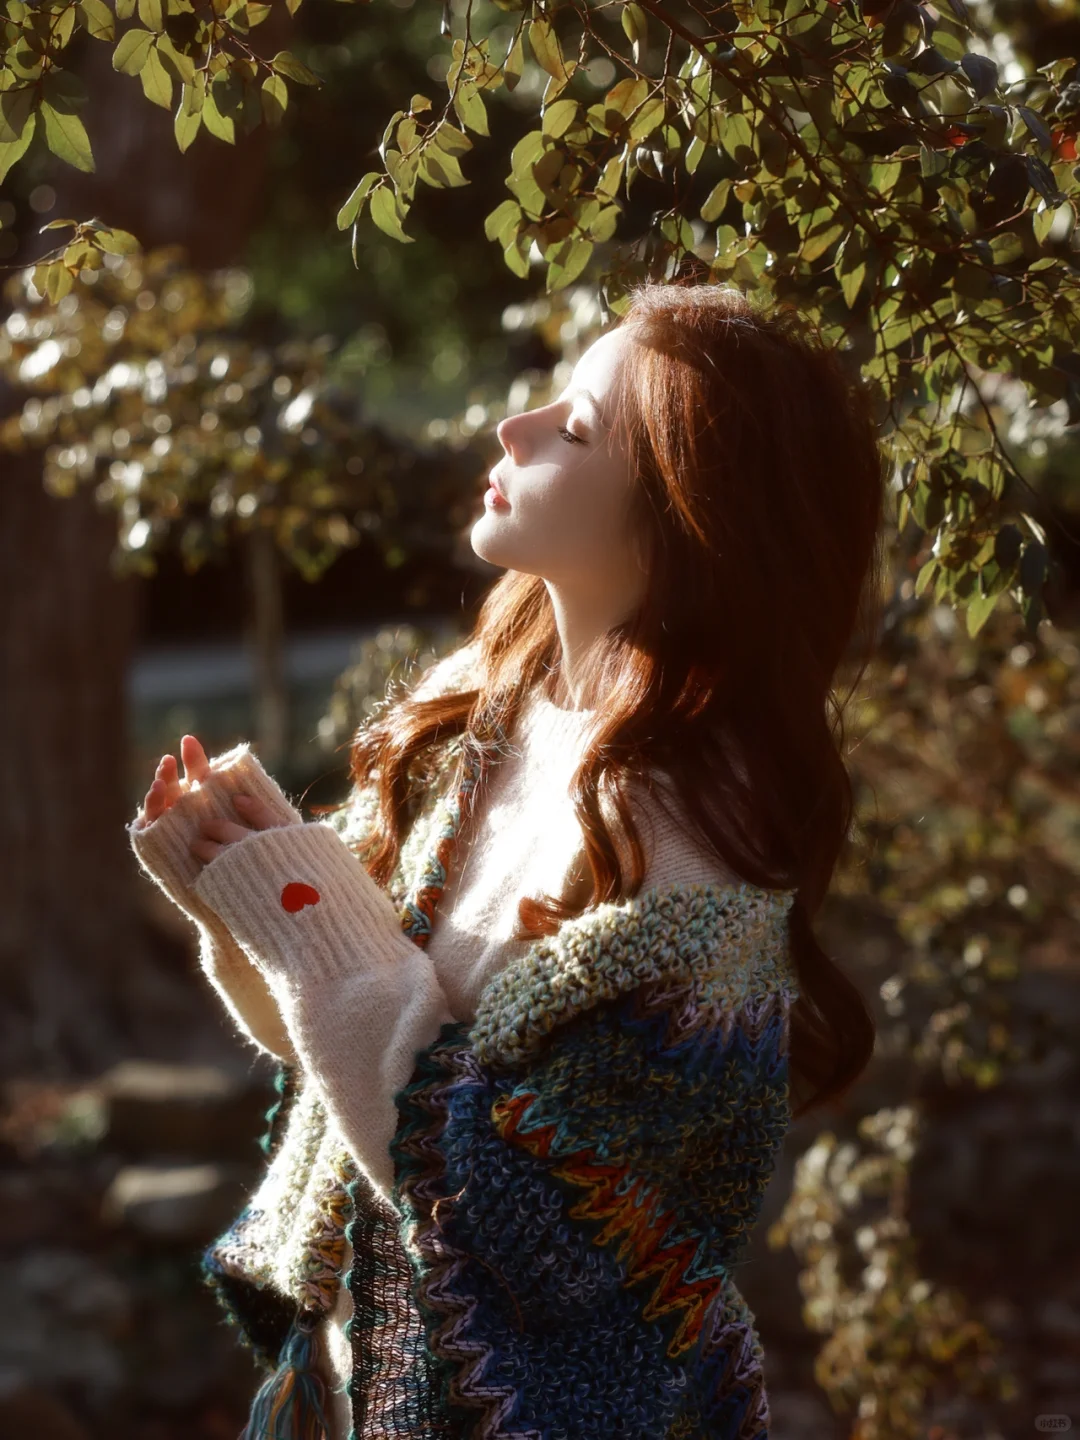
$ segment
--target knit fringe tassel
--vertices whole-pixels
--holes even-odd
[[[300,1312],[281,1351],[278,1369],[263,1384],[254,1398],[247,1424],[238,1440],[329,1440],[329,1429],[324,1409],[325,1385],[315,1368],[320,1343],[314,1328],[319,1318]]]

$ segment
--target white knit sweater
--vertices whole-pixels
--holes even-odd
[[[561,894],[570,869],[585,862],[581,832],[567,791],[596,711],[563,710],[534,691],[510,738],[510,752],[493,771],[485,802],[474,813],[474,824],[463,831],[458,863],[449,872],[427,951],[454,1019],[473,1021],[479,994],[494,973],[527,948],[530,942],[513,942],[518,900],[524,895]],[[649,864],[642,888],[683,881],[729,882],[736,878],[685,836],[685,832],[632,788],[634,811]],[[343,1389],[353,1369],[352,1350],[344,1328],[352,1313],[352,1299],[344,1284],[324,1329],[323,1374],[332,1393],[332,1440],[347,1440],[351,1427],[350,1402]],[[342,1274],[348,1274],[353,1252],[347,1242]],[[417,1047],[434,1039],[434,1033],[417,1038]]]

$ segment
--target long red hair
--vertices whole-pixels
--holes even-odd
[[[518,939],[540,938],[593,905],[637,895],[647,867],[624,785],[659,768],[673,784],[691,828],[735,874],[763,888],[797,889],[789,933],[801,991],[791,1021],[792,1093],[803,1092],[796,1115],[841,1096],[862,1073],[874,1050],[875,1022],[857,986],[818,944],[811,923],[827,891],[853,818],[853,791],[844,760],[843,710],[869,661],[879,625],[884,573],[882,525],[886,470],[868,392],[798,314],[715,284],[639,282],[617,324],[634,324],[615,421],[624,424],[638,483],[632,493],[632,521],[643,540],[648,582],[640,609],[597,641],[589,683],[604,697],[571,789],[591,879],[591,895],[520,899]],[[467,746],[490,746],[496,721],[509,732],[533,685],[555,699],[561,645],[544,579],[509,569],[492,584],[466,643],[476,648],[475,688],[384,704],[352,740],[350,774],[359,786],[377,779],[377,826],[364,848],[367,873],[384,886],[393,874],[419,791],[447,738],[466,732]],[[625,874],[599,802],[602,787],[610,793],[633,864]],[[854,660],[858,668],[842,705],[835,687],[841,669]]]

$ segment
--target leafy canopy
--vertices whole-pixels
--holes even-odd
[[[491,118],[502,104],[533,110],[537,123],[510,149],[506,198],[482,222],[515,275],[541,265],[549,294],[584,278],[599,285],[605,314],[621,312],[632,280],[701,266],[710,280],[754,289],[799,306],[851,358],[878,401],[882,438],[895,465],[899,525],[912,520],[927,537],[917,585],[963,608],[974,635],[1006,591],[1021,603],[1030,630],[1039,624],[1048,559],[1044,533],[1023,505],[1024,480],[1001,432],[996,382],[1019,382],[1027,405],[1052,409],[1064,425],[1080,415],[1076,221],[1080,95],[1075,59],[1060,59],[1006,82],[974,32],[964,0],[939,8],[913,0],[735,0],[724,7],[653,0],[587,8],[526,0],[470,0],[457,9],[439,7],[450,54],[443,102],[419,93],[388,119],[378,149],[381,167],[364,173],[340,206],[336,224],[351,231],[355,260],[363,217],[404,244],[418,183],[437,189],[465,186],[471,151],[495,144]],[[113,67],[139,80],[150,102],[174,109],[177,144],[185,150],[203,128],[213,141],[233,144],[259,126],[281,124],[295,87],[319,87],[319,77],[290,51],[260,52],[258,31],[272,7],[252,0],[4,0],[6,56],[0,95],[0,176],[24,155],[36,132],[59,158],[88,171],[95,162],[80,115],[86,92],[63,58],[79,30],[113,47]],[[71,222],[73,237],[38,267],[34,286],[56,303],[82,271],[128,239],[103,225]],[[622,233],[634,186],[657,201],[644,233]]]

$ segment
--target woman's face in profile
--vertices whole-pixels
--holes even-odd
[[[622,326],[599,337],[581,356],[562,395],[545,406],[501,420],[496,431],[505,453],[491,471],[508,504],[487,502],[470,535],[475,554],[495,565],[535,575],[579,594],[618,594],[641,578],[627,523],[633,479],[622,427],[613,424],[623,357],[630,340],[628,329]]]

